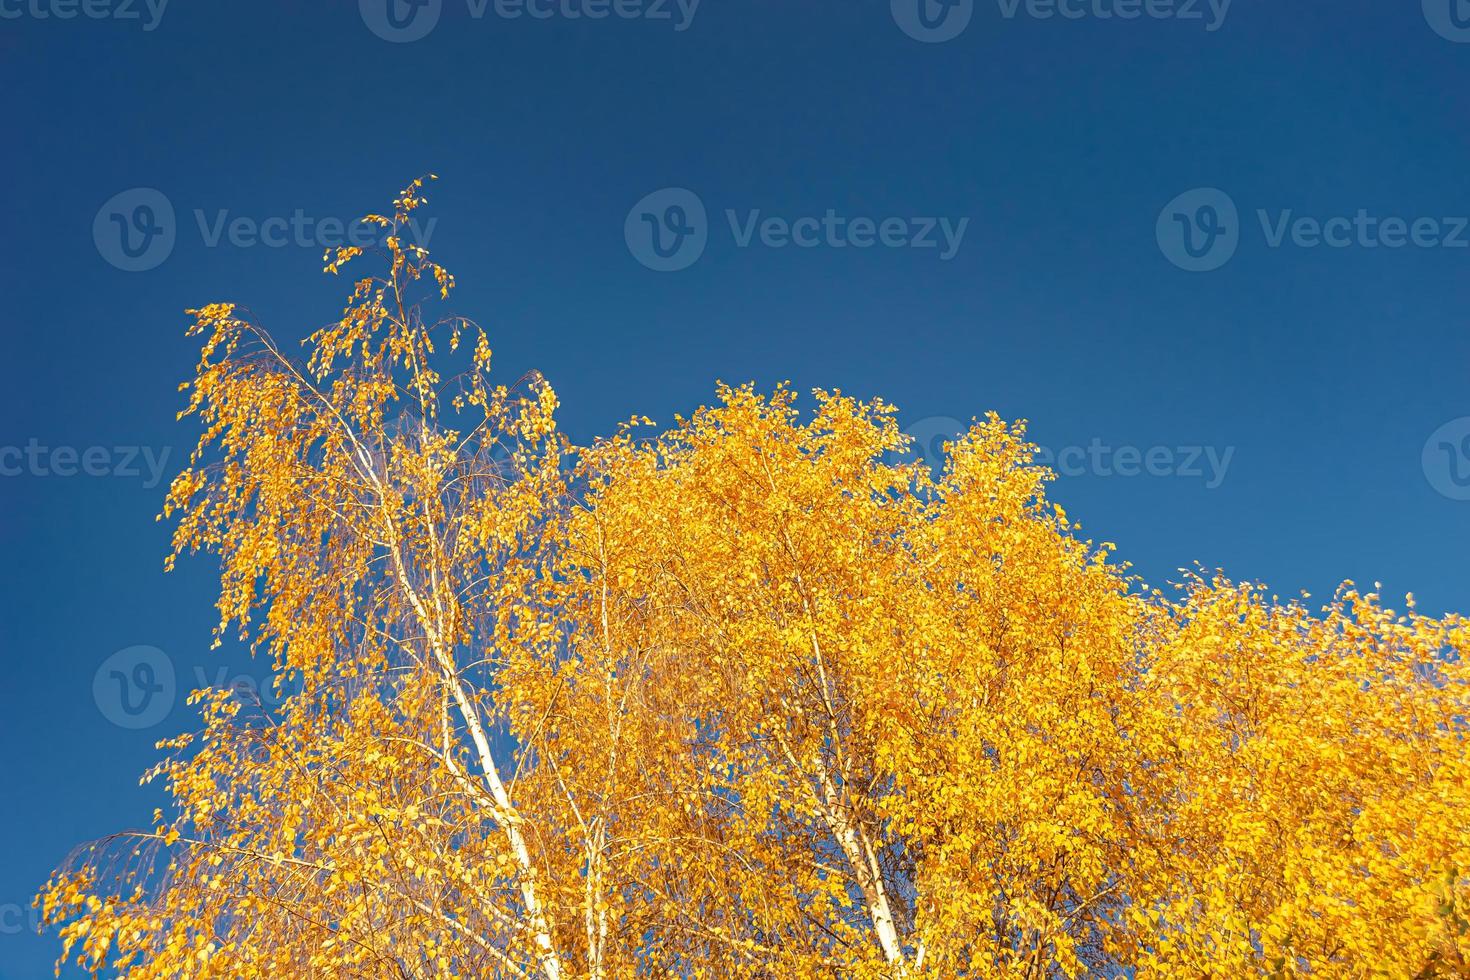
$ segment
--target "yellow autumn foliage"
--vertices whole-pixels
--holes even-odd
[[[425,200],[416,180],[385,215],[387,270],[355,281],[342,317],[314,335],[300,364],[229,304],[193,311],[204,348],[185,411],[203,426],[198,450],[166,499],[176,552],[211,551],[221,560],[220,631],[237,630],[276,670],[280,707],[200,692],[201,730],[171,740],[157,769],[174,803],[151,826],[80,848],[37,898],[63,940],[62,960],[126,978],[655,978],[1448,977],[1470,975],[1470,769],[1467,765],[1467,623],[1394,610],[1348,584],[1319,611],[1207,573],[1168,593],[1147,589],[1049,502],[1023,428],[988,416],[949,446],[941,474],[907,461],[894,407],[819,391],[806,411],[794,391],[720,387],[717,402],[660,433],[638,418],[591,447],[572,447],[555,428],[556,395],[539,375],[492,385],[488,337],[468,320],[425,320],[425,300],[447,297],[454,278],[395,233]],[[326,256],[333,275],[363,257],[347,248]]]

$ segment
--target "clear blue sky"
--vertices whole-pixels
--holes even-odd
[[[194,432],[172,421],[198,346],[183,337],[183,308],[219,299],[246,302],[278,337],[294,341],[339,310],[343,283],[320,276],[318,240],[339,220],[382,207],[409,178],[433,170],[431,249],[460,277],[455,308],[489,327],[504,378],[537,366],[558,389],[571,436],[587,440],[634,412],[664,420],[710,399],[716,379],[833,387],[896,401],[907,424],[994,411],[1032,420],[1032,435],[1070,467],[1053,496],[1155,583],[1196,560],[1289,593],[1327,594],[1344,577],[1416,594],[1427,611],[1470,608],[1470,421],[1470,228],[1470,10],[1450,2],[1175,3],[1087,0],[1079,18],[1036,16],[1056,7],[981,0],[948,11],[866,0],[707,0],[697,5],[621,0],[590,20],[585,0],[560,0],[543,19],[446,0],[421,40],[388,42],[427,25],[401,0],[392,21],[382,0],[238,4],[88,0],[93,18],[67,0],[0,0],[0,90],[5,93],[4,389],[0,391],[0,636],[7,668],[1,689],[0,978],[44,976],[55,946],[23,931],[33,889],[74,843],[146,821],[157,794],[135,785],[156,740],[190,724],[181,696],[152,727],[130,728],[112,686],[172,670],[177,688],[260,671],[237,651],[208,652],[214,566],[199,558],[166,577],[150,460],[176,471]],[[679,271],[655,271],[650,228],[703,253]],[[932,222],[937,248],[906,246]]]

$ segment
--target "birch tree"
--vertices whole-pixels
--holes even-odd
[[[1200,570],[1169,594],[1148,588],[1051,501],[1023,427],[988,415],[948,446],[942,473],[907,461],[894,406],[833,393],[720,386],[716,403],[661,431],[639,417],[592,445],[574,449],[555,427],[556,395],[538,374],[494,385],[488,334],[469,321],[422,312],[449,297],[454,277],[399,234],[425,200],[418,180],[380,217],[386,270],[354,281],[345,310],[292,358],[241,307],[215,303],[192,313],[204,349],[182,413],[203,428],[198,449],[167,495],[175,554],[209,551],[221,562],[218,640],[237,634],[271,665],[280,692],[270,705],[222,691],[196,691],[200,730],[168,740],[155,770],[172,802],[148,826],[79,848],[37,898],[62,940],[62,960],[124,977],[668,978],[1443,977],[1470,975],[1470,771],[1466,760],[1466,622],[1392,610],[1349,583],[1321,610]],[[327,254],[332,275],[369,260],[348,247]]]

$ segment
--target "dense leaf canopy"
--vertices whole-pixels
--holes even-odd
[[[833,393],[720,387],[718,402],[658,434],[638,418],[594,446],[573,448],[555,428],[556,396],[539,375],[493,386],[486,333],[460,318],[426,322],[421,309],[448,296],[453,277],[396,234],[423,200],[420,180],[382,217],[387,271],[357,281],[341,318],[314,334],[300,363],[230,304],[193,311],[204,347],[185,413],[203,424],[198,452],[167,498],[177,554],[205,549],[221,560],[220,631],[237,631],[273,664],[282,699],[271,707],[216,690],[196,693],[203,728],[170,741],[156,770],[173,802],[150,826],[81,848],[38,899],[65,942],[64,960],[122,977],[878,978],[1459,976],[1470,972],[1470,775],[1466,747],[1466,622],[1391,610],[1350,584],[1319,611],[1204,572],[1168,593],[1148,590],[1050,503],[1022,427],[986,417],[948,447],[940,474],[909,460],[893,407]],[[361,253],[342,248],[326,264],[335,274]]]

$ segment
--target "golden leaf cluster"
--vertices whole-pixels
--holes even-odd
[[[492,385],[487,334],[458,317],[426,322],[423,301],[447,297],[454,278],[396,233],[424,198],[417,180],[383,217],[387,272],[356,279],[341,318],[313,335],[298,362],[232,305],[193,311],[204,346],[185,409],[203,428],[198,448],[166,498],[175,553],[209,551],[221,561],[220,622],[271,662],[282,698],[268,707],[225,692],[199,692],[200,731],[166,741],[156,770],[173,802],[149,827],[83,847],[37,899],[63,939],[62,960],[123,978],[657,978],[1445,977],[1470,975],[1470,768],[1467,764],[1467,623],[1391,609],[1349,584],[1317,611],[1213,574],[1192,574],[1174,595],[1146,589],[1052,504],[1022,427],[987,416],[949,446],[941,474],[908,461],[893,406],[820,391],[807,411],[789,388],[720,387],[717,402],[658,434],[641,418],[589,447],[573,448],[555,427],[556,395],[538,375]],[[365,254],[346,248],[325,257],[337,275]]]

